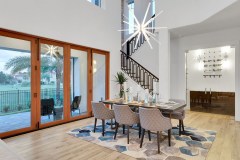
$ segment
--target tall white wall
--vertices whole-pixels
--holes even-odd
[[[169,29],[176,28],[193,24],[199,23],[205,20],[228,6],[237,1],[238,0],[198,0],[200,1],[194,0],[186,0],[182,1],[176,0],[156,0],[156,15],[160,10],[164,11],[164,13],[158,17],[157,21],[156,22],[157,26],[159,26],[168,27]]]
[[[240,87],[239,82],[239,66],[240,68],[239,63],[240,62],[239,58],[240,50],[239,51],[240,45],[240,28],[231,28],[233,29],[221,30],[219,31],[202,34],[189,36],[187,37],[183,37],[179,39],[172,39],[171,42],[171,83],[170,87],[171,93],[171,98],[175,98],[186,99],[186,85],[185,62],[185,52],[188,50],[193,50],[198,49],[209,48],[228,45],[235,46],[235,92],[236,90],[235,97],[235,107],[236,105],[235,114],[235,119],[239,121],[240,121],[240,116],[239,91]]]
[[[40,0],[42,1],[34,0],[23,0],[19,1],[13,0],[0,0],[0,8],[1,12],[0,17],[0,27],[3,28],[31,34],[73,43],[110,51],[110,65],[115,67],[110,68],[111,81],[116,72],[120,70],[120,53],[119,53],[121,41],[120,32],[116,31],[121,28],[121,1],[105,0],[104,9],[99,8],[86,0]],[[115,92],[114,82],[110,81],[111,87],[111,94]]]

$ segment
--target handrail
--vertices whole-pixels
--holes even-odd
[[[152,73],[140,64],[136,61],[127,55],[124,51],[120,50],[121,53],[124,54],[130,59],[137,64],[147,72],[155,78],[153,79],[159,80],[159,78],[157,77]]]

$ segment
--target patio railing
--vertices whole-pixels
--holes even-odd
[[[23,111],[29,111],[31,107],[31,94],[29,90],[14,90],[10,91],[0,91],[0,112],[5,113],[9,113]],[[55,103],[62,104],[63,102],[63,91],[62,87],[59,91],[60,100],[57,100],[57,94],[56,89],[42,89],[41,92],[41,99],[44,99],[53,98]]]

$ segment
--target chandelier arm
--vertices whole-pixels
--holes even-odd
[[[153,17],[148,21],[144,24],[144,28],[145,27],[154,20],[161,14],[164,12],[162,11],[161,11],[154,17]]]
[[[137,45],[141,35],[141,33],[140,31],[137,37],[136,43],[134,48],[136,49],[137,47]]]
[[[142,24],[144,24],[149,10],[150,6],[151,3],[149,3],[146,11],[145,14]]]

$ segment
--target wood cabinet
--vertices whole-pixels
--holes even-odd
[[[235,115],[235,92],[217,92],[215,91],[211,92],[199,91],[190,91],[190,109],[193,111],[198,111],[212,113],[230,115]]]

